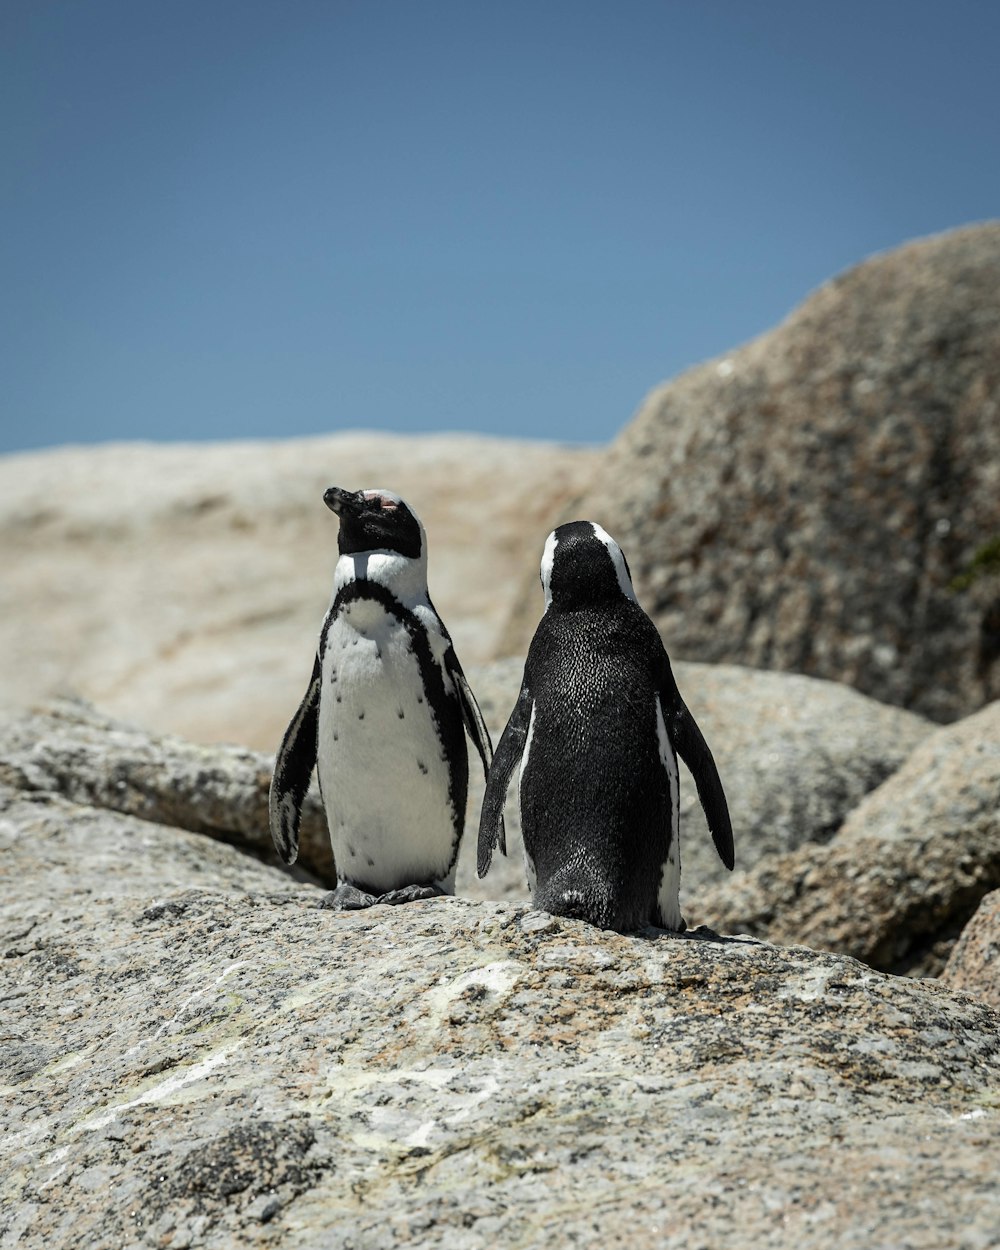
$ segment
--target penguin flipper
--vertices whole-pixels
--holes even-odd
[[[317,654],[307,690],[286,731],[276,757],[269,794],[269,822],[272,839],[282,861],[287,864],[293,864],[297,858],[302,805],[306,795],[317,756],[319,698],[322,679],[320,658]]]
[[[445,658],[445,666],[453,680],[459,696],[464,721],[469,735],[476,747],[482,761],[485,779],[488,775],[493,756],[493,749],[490,736],[479,706],[452,646],[447,652]]]
[[[667,657],[664,651],[664,671],[659,695],[665,723],[672,746],[692,773],[715,847],[724,865],[732,871],[734,865],[734,845],[731,819],[725,794],[714,758],[695,720],[680,695]]]
[[[526,684],[522,683],[517,701],[501,737],[489,771],[481,814],[478,843],[477,874],[480,878],[485,876],[490,866],[494,849],[499,845],[502,853],[507,855],[503,819],[503,810],[512,774],[523,755],[531,716],[532,699]]]

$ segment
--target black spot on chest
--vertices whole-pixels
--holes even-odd
[[[405,678],[408,682],[416,678],[415,702],[419,706],[427,706],[440,744],[441,758],[447,763],[450,807],[459,826],[464,816],[468,779],[468,760],[461,703],[448,677],[450,649],[441,662],[435,655],[427,629],[419,617],[407,607],[384,585],[364,579],[358,579],[342,587],[337,593],[321,632],[319,651],[321,659],[326,652],[331,628],[357,603],[368,611],[379,607],[406,636],[409,658],[416,667]],[[438,619],[438,629],[450,647],[447,631]],[[406,719],[402,705],[397,702],[397,718]],[[430,772],[427,765],[421,761],[419,767],[422,774]],[[341,683],[351,680],[340,667]],[[347,636],[342,636],[342,645],[347,647]],[[358,720],[364,720],[364,711],[358,713]],[[341,695],[336,693],[336,702],[341,703]]]

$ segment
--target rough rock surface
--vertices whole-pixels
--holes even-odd
[[[848,687],[791,674],[767,673],[735,666],[674,663],[678,685],[715,755],[733,818],[737,869],[743,871],[808,842],[826,842],[863,797],[890,776],[935,727],[920,717],[865,697]],[[507,809],[508,859],[496,856],[485,882],[476,882],[474,849],[483,788],[474,774],[468,825],[458,879],[460,893],[481,897],[526,897],[514,775]],[[730,877],[714,851],[691,775],[681,766],[682,902],[685,913],[697,911],[698,894],[706,885]],[[478,668],[470,676],[495,743],[516,700],[524,664],[517,659]]]
[[[852,955],[877,967],[916,974],[937,974],[984,893],[1000,885],[1000,701],[924,737],[901,767],[857,803],[827,847],[804,846],[789,855],[763,860],[748,876],[733,880],[699,897],[694,914],[699,921],[782,941],[794,940]]]
[[[738,868],[743,870],[808,841],[826,841],[864,795],[894,771],[933,726],[901,709],[881,705],[847,688],[793,675],[683,663],[676,666],[677,679],[716,756],[734,817]],[[114,720],[79,702],[59,701],[31,715],[0,723],[0,778],[23,789],[54,791],[81,802],[102,806],[235,842],[273,862],[267,818],[267,796],[273,757],[236,747],[194,744],[173,736],[156,736]],[[516,777],[512,785],[506,818],[508,857],[497,856],[486,880],[478,881],[475,868],[479,816],[484,786],[478,757],[471,751],[469,805],[457,881],[458,893],[478,898],[526,898],[527,888],[522,859]],[[691,776],[682,770],[683,898],[694,899],[706,884],[729,877],[714,852]],[[514,705],[523,667],[519,661],[502,661],[468,671],[495,744]],[[300,847],[300,865],[326,883],[334,878],[325,820],[314,783],[304,814]]]
[[[697,895],[688,917],[727,931],[744,932],[776,942],[795,942],[851,955],[874,967],[918,976],[939,974],[957,938],[985,893],[1000,887],[1000,811],[945,834],[927,834],[889,841],[879,837],[836,838],[828,846],[809,846],[762,863],[754,871]]]
[[[1,872],[19,887],[2,892],[4,1099],[0,1107],[0,1236],[26,1250],[82,1246],[377,1248],[398,1244],[469,1249],[560,1243],[591,1247],[781,1247],[862,1250],[878,1245],[987,1248],[1000,1240],[1000,1015],[964,994],[879,974],[843,957],[741,939],[624,937],[534,913],[517,904],[443,900],[340,916],[315,908],[317,892],[202,836],[15,790],[3,795]]]
[[[796,941],[849,954],[882,969],[927,975],[940,973],[961,931],[985,893],[1000,885],[1000,701],[923,737],[902,765],[854,806],[827,847],[803,846],[787,855],[762,860],[747,876],[733,879],[697,897],[696,921],[749,933],[775,941]]]
[[[76,693],[126,720],[202,742],[231,741],[273,752],[306,686],[320,623],[328,602],[336,553],[336,520],[322,504],[322,490],[329,484],[394,488],[412,502],[428,529],[430,588],[465,665],[492,658],[499,631],[527,568],[537,561],[544,538],[568,498],[582,490],[598,462],[598,452],[556,445],[458,435],[409,437],[365,433],[278,442],[69,448],[0,457],[0,710],[18,710],[55,693]]]
[[[848,683],[886,702],[901,704],[938,720],[953,720],[1000,694],[1000,223],[989,223],[922,240],[870,259],[819,288],[778,328],[723,358],[699,366],[654,391],[612,447],[608,462],[570,514],[599,520],[625,548],[639,593],[674,653],[683,658],[803,672]],[[521,652],[533,626],[533,595],[527,591],[503,642],[509,654]]]
[[[1000,1011],[1000,888],[983,898],[973,918],[965,927],[941,975],[942,982],[954,988],[967,991]]]
[[[916,836],[948,836],[953,830],[1000,811],[1000,700],[976,713],[925,738],[893,776],[862,800],[847,818],[837,836],[839,840],[870,836],[908,840]]]
[[[277,862],[268,824],[268,798],[273,758],[240,747],[195,744],[173,736],[157,736],[108,717],[85,702],[58,699],[29,715],[0,721],[0,782],[28,792],[57,794],[83,805],[108,809],[234,843],[269,862]],[[300,835],[301,866],[324,882],[334,883],[335,875],[329,836],[317,787],[312,788],[304,806]]]

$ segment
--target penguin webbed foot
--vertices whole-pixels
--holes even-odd
[[[660,914],[653,923],[654,927],[673,934],[680,935],[684,934],[688,928],[686,920],[679,913],[675,916],[671,916],[669,919]]]
[[[399,905],[418,900],[444,896],[445,891],[433,884],[414,884],[389,891],[375,899],[376,903],[392,905]]]
[[[380,895],[375,895],[348,882],[341,882],[335,890],[325,895],[318,904],[320,908],[338,911],[363,910],[380,904],[391,905],[400,905],[419,900],[443,896],[446,892],[436,884],[413,884],[388,891]]]
[[[320,908],[341,911],[362,910],[374,905],[381,900],[377,897],[347,882],[340,882],[335,890],[325,895],[318,905]]]

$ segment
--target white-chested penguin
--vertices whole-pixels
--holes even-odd
[[[582,918],[602,928],[626,931],[653,925],[681,932],[685,927],[679,907],[679,754],[692,771],[718,854],[729,869],[734,865],[733,836],[727,803],[712,754],[678,691],[666,651],[655,627],[636,601],[627,564],[618,544],[596,523],[579,521],[559,526],[546,541],[541,567],[546,609],[529,648],[518,700],[498,745],[488,779],[479,832],[478,872],[483,877],[502,834],[502,811],[513,770],[520,760],[520,801],[526,868],[535,906],[552,913]]]
[[[289,864],[296,859],[301,808],[316,764],[339,883],[323,904],[338,909],[353,909],[453,893],[456,863],[463,827],[468,783],[467,728],[487,769],[493,752],[488,733],[447,631],[428,596],[426,539],[422,524],[403,499],[385,490],[348,491],[331,486],[323,500],[340,518],[333,600],[324,620],[309,687],[285,734],[276,759],[269,802],[271,834],[282,859]]]

